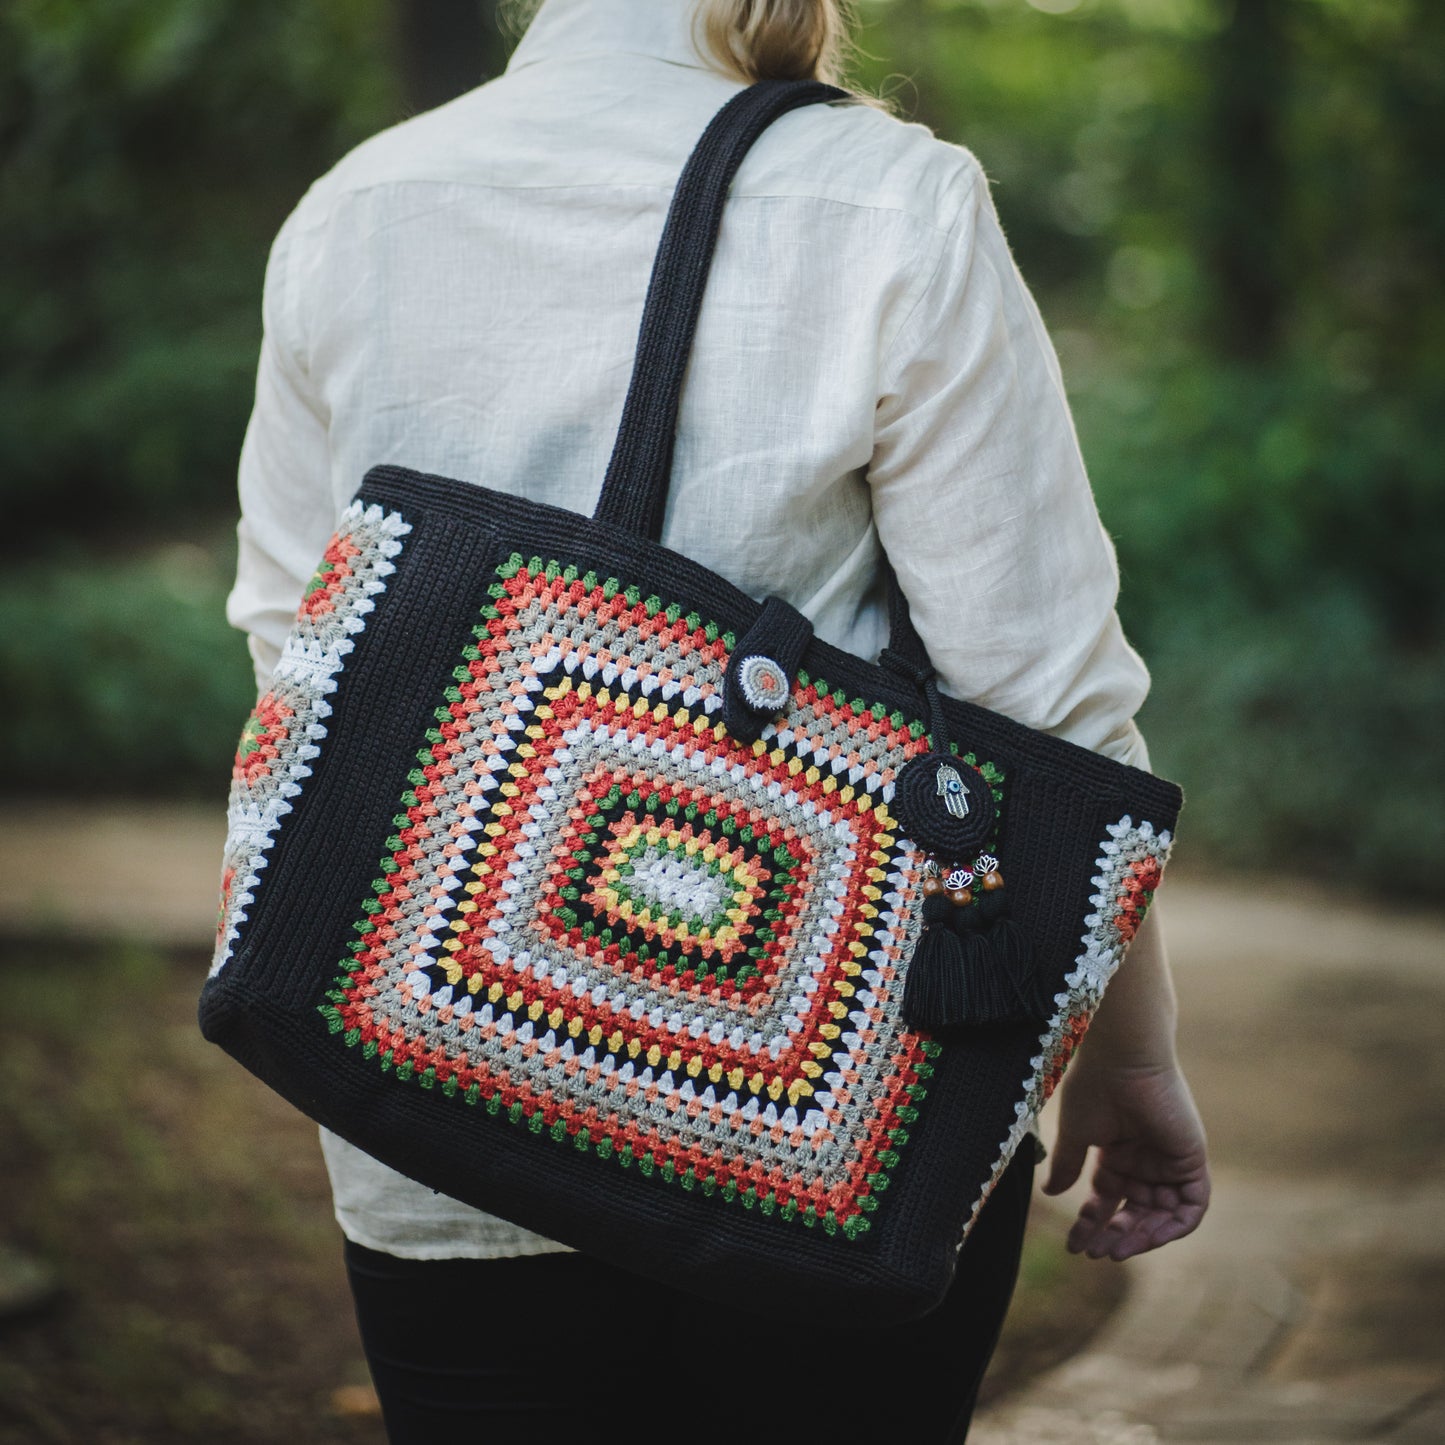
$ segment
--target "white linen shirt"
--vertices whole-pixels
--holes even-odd
[[[886,548],[945,690],[1140,767],[1148,758],[1132,719],[1149,681],[1116,620],[1116,558],[1098,519],[1051,345],[1001,232],[979,162],[965,149],[871,107],[812,105],[777,119],[746,155],[732,188],[686,376],[663,540],[759,598],[776,592],[809,616],[819,637],[871,660],[886,640],[886,605],[878,565]],[[706,65],[690,44],[691,0],[546,0],[500,78],[366,141],[311,187],[278,233],[267,267],[255,405],[240,459],[239,567],[226,615],[247,633],[259,687],[270,674],[316,561],[369,466],[388,461],[591,512],[620,418],[646,285],[673,187],[696,137],[740,84]],[[322,1131],[339,1224],[353,1241],[403,1257],[498,1256],[564,1247],[427,1190]]]

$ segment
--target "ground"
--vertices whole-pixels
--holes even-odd
[[[0,1050],[0,1243],[50,1268],[60,1290],[47,1306],[0,1325],[0,1445],[292,1445],[380,1445],[382,1435],[352,1319],[314,1126],[199,1036],[195,1001],[206,970],[218,847],[215,815],[170,812],[52,813],[39,839],[35,822],[0,812],[0,977],[10,1029]],[[985,1389],[996,1399],[1072,1354],[1122,1297],[1123,1277],[1063,1252],[1064,1217],[1044,1207],[1035,1212],[1016,1304]],[[70,890],[67,858],[80,847],[86,858],[84,888]],[[0,1257],[0,1306],[7,1276],[27,1285]]]
[[[1181,997],[1181,1052],[1212,1138],[1216,1201],[1197,1235],[1122,1267],[1067,1258],[1059,1245],[1062,1215],[1038,1209],[1019,1298],[973,1445],[1152,1445],[1156,1441],[1445,1443],[1445,968],[1445,919],[1273,878],[1212,878],[1175,869],[1160,897]],[[216,812],[48,810],[0,807],[0,973],[9,1028],[0,1055],[1,1244],[21,1245],[56,1269],[64,1290],[51,1309],[0,1332],[0,1444],[171,1445],[171,1441],[369,1443],[381,1438],[355,1341],[313,1128],[195,1033],[194,1008],[220,848]]]
[[[1126,1266],[1130,1287],[1122,1307],[1076,1356],[986,1412],[971,1438],[972,1445],[1152,1445],[1155,1441],[1274,1442],[1302,1445],[1341,1440],[1440,1445],[1445,1437],[1445,1002],[1445,919],[1367,902],[1296,882],[1209,880],[1181,875],[1170,879],[1161,897],[1181,1001],[1181,1052],[1211,1135],[1216,1187],[1212,1210],[1196,1235]]]

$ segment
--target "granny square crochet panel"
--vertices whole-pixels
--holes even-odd
[[[902,1023],[902,979],[921,929],[925,852],[903,835],[890,809],[897,770],[929,747],[923,723],[800,670],[780,720],[752,744],[731,739],[720,719],[733,634],[681,604],[573,563],[561,548],[555,556],[510,556],[494,567],[483,604],[454,639],[454,664],[398,790],[386,835],[373,838],[375,881],[352,902],[351,938],[313,1000],[335,1045],[398,1088],[432,1090],[436,1109],[467,1107],[538,1137],[535,1147],[579,1151],[604,1171],[623,1170],[847,1241],[868,1232],[927,1101],[942,1043]],[[274,836],[325,752],[332,695],[414,529],[401,512],[358,500],[348,511],[307,594],[275,675],[245,729],[235,764],[214,974],[222,974],[262,889]],[[979,1204],[1060,1076],[1156,886],[1170,837],[1124,817],[1106,831],[1076,959],[1017,1090],[1012,1131],[1001,1134]],[[1007,822],[1008,776],[991,759],[961,754],[989,786]]]
[[[409,526],[395,513],[353,503],[305,591],[296,620],[268,686],[245,724],[233,766],[216,949],[211,971],[213,976],[229,959],[278,828],[311,771],[331,710],[328,698],[337,688],[337,677],[390,573]]]

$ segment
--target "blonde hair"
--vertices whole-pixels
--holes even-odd
[[[859,100],[887,110],[887,103],[846,84],[842,76],[853,53],[854,0],[675,0],[679,4],[694,4],[692,35],[699,57],[733,78],[749,83],[767,79],[817,79],[846,89]],[[539,8],[542,0],[501,0],[500,8],[505,28],[519,36]]]
[[[725,72],[748,83],[766,79],[814,79],[841,85],[853,20],[849,0],[698,0],[693,23],[694,41],[700,33],[704,45]]]

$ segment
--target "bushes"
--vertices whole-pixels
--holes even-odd
[[[1365,417],[1329,384],[1196,371],[1148,384],[1097,388],[1077,409],[1102,509],[1120,551],[1125,625],[1150,664],[1155,684],[1141,719],[1158,770],[1184,783],[1188,800],[1181,835],[1190,857],[1254,869],[1305,871],[1399,894],[1432,895],[1445,852],[1445,752],[1438,739],[1445,703],[1440,579],[1445,571],[1430,455],[1410,451],[1429,437],[1387,410]],[[253,698],[249,659],[221,613],[233,563],[229,547],[177,543],[142,560],[96,563],[80,558],[17,569],[0,581],[0,665],[10,693],[0,783],[6,792],[195,793],[220,800],[236,735]]]
[[[1141,719],[1158,769],[1183,781],[1189,801],[1182,827],[1193,852],[1238,864],[1302,870],[1423,894],[1433,892],[1445,851],[1445,750],[1438,739],[1445,702],[1445,513],[1431,402],[1426,395],[1361,396],[1309,361],[1263,372],[1197,366],[1160,378],[1093,390],[1077,411],[1102,510],[1120,551],[1125,626],[1152,666],[1155,686]]]
[[[229,757],[252,694],[245,647],[220,614],[229,579],[226,552],[164,541],[233,512],[236,459],[250,403],[260,335],[260,287],[268,244],[308,184],[352,144],[397,116],[396,90],[388,70],[384,0],[319,0],[301,7],[274,0],[14,0],[0,9],[0,365],[0,502],[35,559],[0,576],[0,660],[8,691],[0,786],[12,791],[131,792],[154,788],[224,793]],[[162,544],[143,560],[119,561],[104,534],[118,527]]]
[[[126,0],[14,0],[0,9],[0,312],[6,319],[0,334],[0,495],[8,518],[39,535],[99,529],[119,516],[213,516],[230,506],[230,482],[249,404],[260,334],[259,291],[269,240],[307,185],[355,141],[394,117],[379,0],[325,0],[298,6],[266,0]],[[56,510],[61,492],[81,505]]]
[[[867,1],[862,75],[982,158],[1012,244],[1058,339],[1100,508],[1120,547],[1125,624],[1155,673],[1143,722],[1159,770],[1180,777],[1190,796],[1183,837],[1194,856],[1343,877],[1424,893],[1445,859],[1438,715],[1445,700],[1445,298],[1433,262],[1445,240],[1440,114],[1445,8],[1419,0],[1383,7],[1305,0],[1239,6],[1096,3],[1062,10],[970,0]],[[162,538],[227,515],[259,339],[259,291],[267,242],[305,186],[355,140],[399,116],[392,23],[405,9],[376,0],[110,0],[17,0],[0,10],[0,367],[0,494],[8,519],[55,556],[0,577],[0,660],[8,686],[1,788],[82,793],[160,788],[218,792],[251,689],[243,645],[222,620],[228,550],[167,547],[143,560],[115,561],[98,539],[121,518],[134,534]],[[1268,65],[1238,63],[1263,53],[1252,25],[1268,12]],[[1255,124],[1268,146],[1240,145]]]
[[[235,742],[255,695],[244,639],[224,622],[223,609],[231,562],[226,550],[187,543],[167,546],[144,560],[113,562],[72,559],[14,568],[0,580],[0,674],[7,680],[6,739],[0,754],[0,789],[12,794],[197,794],[224,800]]]
[[[1141,718],[1157,769],[1183,782],[1188,801],[1180,832],[1191,856],[1271,872],[1300,872],[1385,890],[1384,896],[1438,897],[1440,866],[1445,857],[1445,772],[1438,736],[1445,705],[1445,672],[1439,655],[1399,650],[1356,596],[1339,587],[1319,589],[1269,613],[1249,613],[1229,602],[1191,606],[1148,649],[1155,687]]]

